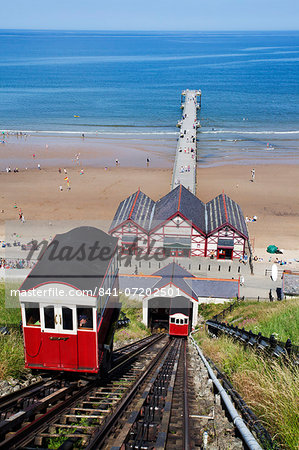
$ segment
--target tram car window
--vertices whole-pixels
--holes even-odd
[[[93,325],[92,308],[83,308],[77,307],[77,327],[81,329],[93,329]]]
[[[55,328],[54,317],[54,306],[48,306],[44,307],[44,328],[49,329],[53,329]]]
[[[65,330],[73,330],[73,310],[67,307],[62,307],[62,328]]]
[[[25,322],[27,326],[41,326],[40,321],[40,315],[39,304],[37,303],[25,303],[25,312],[26,322]]]

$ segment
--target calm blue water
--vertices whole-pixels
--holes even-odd
[[[201,114],[203,155],[208,156],[208,148],[221,140],[225,143],[235,139],[246,142],[246,149],[257,143],[264,146],[269,140],[277,147],[284,145],[291,152],[298,152],[299,126],[298,122],[299,88],[298,66],[299,58],[299,32],[185,32],[171,33],[103,32],[21,31],[1,30],[0,35],[0,129],[31,130],[76,131],[128,134],[153,133],[174,135],[177,131],[175,125],[180,115],[179,104],[181,91],[186,88],[198,88],[202,90],[202,109]]]

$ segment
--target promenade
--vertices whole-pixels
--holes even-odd
[[[196,132],[197,128],[200,124],[197,118],[197,110],[200,109],[201,101],[198,102],[198,96],[201,100],[201,90],[187,90],[182,92],[182,118],[178,123],[178,127],[180,127],[180,134],[177,145],[175,161],[173,171],[171,190],[175,188],[181,183],[186,188],[195,195],[196,189],[196,172],[197,150]]]

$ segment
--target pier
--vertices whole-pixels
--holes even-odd
[[[177,125],[180,129],[180,134],[177,145],[176,154],[173,171],[171,190],[181,184],[191,192],[194,194],[196,193],[196,178],[197,156],[197,148],[196,133],[200,123],[196,116],[201,107],[201,90],[187,90],[182,92],[181,97],[182,118]]]

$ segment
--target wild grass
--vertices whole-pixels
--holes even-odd
[[[196,336],[205,354],[213,360],[229,378],[235,388],[253,410],[261,419],[265,426],[279,444],[279,449],[298,450],[299,436],[298,418],[299,414],[299,372],[298,368],[286,366],[281,362],[266,359],[239,344],[224,336],[218,339],[210,339],[202,329]]]
[[[127,297],[123,295],[120,296],[120,301],[122,304],[122,310],[126,316],[130,319],[130,323],[127,327],[116,330],[114,338],[114,342],[119,342],[126,341],[132,339],[141,339],[147,336],[151,333],[145,326],[142,322],[142,302],[135,300],[131,300]]]
[[[199,304],[198,309],[199,314],[205,319],[211,319],[214,315],[218,314],[224,310],[224,309],[229,307],[230,305],[234,303],[234,301],[230,302],[226,302],[222,304],[218,304],[208,303],[210,304],[205,303]]]
[[[8,300],[7,302],[5,296],[6,294],[5,287],[4,283],[0,283],[0,326],[7,325],[19,325],[21,318],[21,311],[19,306],[14,308],[9,307],[7,306],[11,304]]]
[[[19,332],[15,331],[11,331],[10,335],[0,335],[0,380],[6,379],[10,377],[14,377],[18,378],[21,374],[26,372],[26,369],[24,367],[24,355],[23,340],[22,336]]]
[[[255,333],[261,332],[261,334],[268,337],[274,333],[277,339],[284,342],[290,337],[293,344],[299,344],[299,298],[273,302],[238,302],[231,312],[227,313],[222,321],[229,323],[249,331],[250,329]],[[201,307],[201,314],[207,319],[220,312],[219,305],[206,305]],[[223,305],[222,310],[230,305]]]
[[[7,308],[5,301],[5,287],[4,283],[0,283],[0,326],[11,325],[15,325],[17,330],[10,330],[10,335],[4,335],[0,334],[0,379],[6,379],[10,377],[18,377],[27,370],[24,369],[24,360],[23,339],[21,334],[19,333],[18,328],[21,318],[20,308]]]

